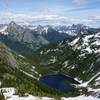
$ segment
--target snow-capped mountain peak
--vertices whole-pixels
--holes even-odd
[[[87,32],[88,33],[82,32],[81,33],[83,34],[81,34],[77,37],[70,43],[68,43],[74,47],[74,49],[78,49],[82,51],[82,52],[95,53],[100,53],[100,32],[98,32],[91,34]]]
[[[48,27],[46,27],[48,26],[44,27],[44,30],[47,34],[48,30]]]

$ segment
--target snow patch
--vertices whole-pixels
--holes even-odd
[[[6,32],[7,26],[4,26],[4,27],[0,29],[0,33],[4,35],[8,35],[8,32]]]
[[[74,45],[79,41],[80,37],[77,38],[73,41],[71,43],[72,47]]]
[[[11,97],[12,95],[16,93],[16,89],[11,87],[7,88],[0,88],[0,92],[3,93],[4,97],[7,98]]]
[[[96,80],[96,81],[100,81],[100,77],[99,76]]]
[[[55,99],[47,97],[37,97],[30,95],[28,97],[24,97],[12,96],[13,97],[6,99],[9,100],[55,100]]]
[[[67,61],[66,60],[63,64],[65,69],[66,66],[67,67],[69,62]]]
[[[4,27],[0,29],[0,32],[4,32],[7,28],[7,26],[4,26]]]
[[[93,76],[90,80],[79,85],[81,87],[87,87],[90,82],[91,82],[100,75],[100,72],[97,73],[97,74]]]
[[[93,96],[89,96],[81,95],[83,96],[74,97],[70,97],[68,98],[62,97],[61,100],[100,100],[100,98],[92,97]]]
[[[53,65],[57,60],[55,56],[54,55],[51,60],[50,58],[50,61]]]
[[[20,56],[18,57],[25,58],[25,57],[21,55],[17,55]]]
[[[28,76],[35,79],[39,80],[40,79],[36,77],[22,70],[19,70]]]
[[[48,27],[44,27],[45,32],[48,33]]]
[[[89,46],[85,49],[83,50],[90,52],[88,53],[92,53],[92,51],[90,47]]]

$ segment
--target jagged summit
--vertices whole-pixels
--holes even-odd
[[[16,25],[17,25],[15,21],[12,21],[8,24],[13,26]]]

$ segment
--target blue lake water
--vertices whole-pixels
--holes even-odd
[[[61,74],[57,74],[55,75],[50,75],[42,76],[40,79],[41,82],[44,83],[50,87],[57,89],[61,90],[59,91],[68,92],[74,92],[76,90],[73,85],[76,84],[81,84],[79,82],[68,76]]]

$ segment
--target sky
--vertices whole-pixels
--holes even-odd
[[[62,25],[79,24],[83,24],[94,27],[100,27],[100,0],[0,0],[0,23],[9,23],[10,21],[14,21],[21,24],[27,24],[27,25],[31,24],[36,25],[41,24],[45,25],[43,24]]]

